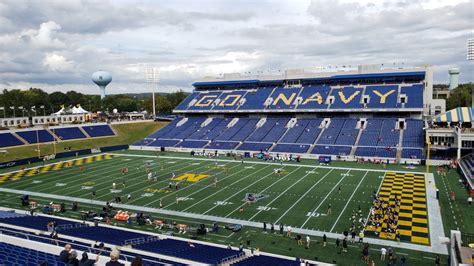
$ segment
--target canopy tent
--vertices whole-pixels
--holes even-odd
[[[55,115],[61,115],[66,113],[64,106],[62,106],[62,108],[57,112],[53,114]]]
[[[460,107],[453,109],[443,114],[438,115],[433,118],[433,122],[445,122],[449,123],[453,122],[458,123],[456,122],[467,123],[473,123],[474,121],[474,109],[470,107]]]
[[[71,110],[73,115],[74,114],[85,114],[90,113],[81,107],[83,106],[77,105],[77,107],[73,107]]]

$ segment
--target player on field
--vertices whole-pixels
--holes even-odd
[[[218,180],[216,176],[214,179],[214,187],[217,187],[217,184]]]
[[[147,178],[148,176],[148,181],[152,181],[153,175],[153,173],[152,172],[148,172]]]

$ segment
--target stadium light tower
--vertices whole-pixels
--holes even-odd
[[[471,61],[474,60],[474,38],[470,38],[469,40],[468,38],[467,55],[467,60]],[[472,94],[471,107],[474,108],[474,86],[472,89]]]
[[[153,119],[157,118],[156,117],[155,95],[155,87],[159,82],[159,77],[160,73],[159,68],[147,68],[146,71],[146,82],[152,85],[152,95],[153,115]]]

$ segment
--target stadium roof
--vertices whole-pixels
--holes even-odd
[[[443,114],[438,115],[433,118],[433,122],[470,122],[474,122],[474,109],[470,107],[460,107],[453,109]]]

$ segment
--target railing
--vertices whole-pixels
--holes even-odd
[[[474,234],[470,233],[461,232],[461,246],[467,247],[470,244],[474,243]]]

